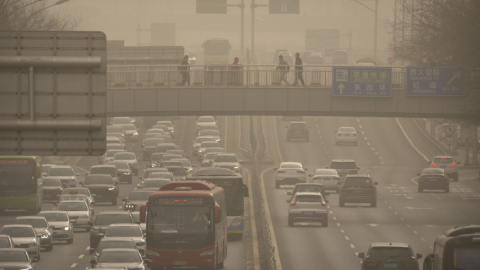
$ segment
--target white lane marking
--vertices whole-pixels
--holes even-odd
[[[321,133],[320,130],[317,130],[318,133]]]
[[[330,208],[329,204],[328,206],[327,204],[327,208]]]
[[[83,171],[87,173],[89,173],[89,171],[78,166],[72,166]]]
[[[361,131],[364,136],[365,132],[363,131]]]
[[[83,254],[79,255],[78,259],[82,259],[85,255],[86,254]]]
[[[77,265],[77,263],[73,263],[70,267],[71,268],[75,268]]]
[[[359,125],[359,128],[362,128],[362,125]]]
[[[413,231],[414,234],[418,234],[418,232],[417,231]]]
[[[90,248],[88,245],[85,250],[88,251]]]
[[[316,125],[317,128],[319,128],[318,122]]]
[[[392,206],[387,206],[391,209],[393,209]]]
[[[364,139],[367,140],[369,139],[365,136]]]
[[[398,213],[396,212],[393,213],[396,215],[398,215]]]
[[[379,198],[382,199],[382,196],[378,195]]]
[[[343,230],[339,230],[342,232],[340,233],[345,233],[345,231]]]
[[[357,118],[357,120],[356,118],[357,122],[360,122],[360,119]]]
[[[433,246],[429,246],[429,247],[432,251],[434,249]]]
[[[370,171],[371,170],[367,170],[366,173],[369,173]]]
[[[344,236],[347,241],[350,240],[348,236]]]
[[[374,149],[375,148],[371,147],[371,150],[374,151]]]
[[[388,202],[384,200],[383,202],[386,203]]]
[[[329,211],[330,214],[333,214],[333,211]]]
[[[353,249],[356,247],[352,244],[350,244],[350,247]]]
[[[315,117],[315,121],[318,121],[318,119],[319,118]]]
[[[405,131],[403,127],[399,121],[397,117],[395,118],[397,123],[405,137],[408,141],[410,144],[418,154],[422,156],[427,162],[430,161],[420,150],[416,147],[415,146]]]
[[[374,168],[378,168],[378,166],[374,166],[373,168],[376,169]]]
[[[385,164],[383,163],[385,162],[381,162],[381,165]]]
[[[333,217],[333,220],[337,220],[337,218],[335,217]]]
[[[407,227],[411,227],[411,225],[410,224],[406,224]]]
[[[401,220],[404,221],[404,218],[400,217]]]
[[[378,152],[375,152],[376,155],[378,155]]]
[[[340,227],[342,225],[340,223],[336,223],[336,225]]]
[[[426,239],[424,239],[423,237],[419,239],[423,240],[421,241],[426,241]]]
[[[411,179],[411,180],[415,185],[419,185],[418,184],[414,179],[417,179],[415,178],[417,177]]]
[[[379,159],[384,159],[381,157],[379,157]]]
[[[122,206],[119,206],[118,209],[121,210],[122,208]]]

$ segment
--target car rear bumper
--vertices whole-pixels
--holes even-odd
[[[376,199],[376,195],[341,195],[339,198],[345,202],[356,203],[368,202],[375,201]]]
[[[276,183],[280,185],[294,185],[298,183],[306,183],[306,179],[292,178],[285,178],[280,180],[276,180]]]
[[[312,215],[306,215],[303,213],[289,213],[289,218],[293,220],[295,222],[318,222],[327,221],[328,219],[328,213],[315,213]]]
[[[59,230],[54,230],[52,235],[54,240],[63,239],[67,239],[71,238],[71,230],[65,231],[61,229]]]
[[[358,141],[357,137],[336,137],[336,142],[339,143],[354,143]]]
[[[442,190],[449,187],[449,181],[433,181],[435,182],[429,181],[420,181],[419,184],[424,189],[437,190],[435,189]]]

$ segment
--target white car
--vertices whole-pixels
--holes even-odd
[[[13,224],[11,225],[6,225],[0,230],[0,234],[9,235],[15,244],[19,245],[19,248],[25,249],[30,257],[34,257],[38,262],[41,258],[40,251],[40,237],[35,231],[31,225]]]
[[[216,147],[220,147],[220,146],[219,142],[213,141],[206,141],[201,143],[198,152],[198,159],[201,160],[202,160],[205,153],[205,150],[208,148]]]
[[[196,124],[196,134],[198,135],[200,130],[207,129],[219,129],[215,127],[217,127],[215,118],[212,116],[201,116],[197,119]],[[209,128],[204,128],[207,127]]]
[[[198,136],[195,140],[194,142],[193,140],[192,151],[194,156],[198,155],[198,152],[200,148],[200,144],[203,142],[211,141],[215,141],[216,140],[212,137],[208,136]]]
[[[435,156],[431,162],[429,162],[431,167],[434,168],[438,168],[443,169],[448,177],[453,179],[453,181],[458,181],[459,178],[458,173],[458,169],[457,164],[461,164],[455,160],[453,156],[449,156],[445,155],[446,156]]]
[[[137,177],[138,175],[139,168],[138,166],[138,162],[135,153],[131,152],[116,152],[114,156],[114,161],[123,161],[127,162],[132,169],[132,171]]]
[[[356,129],[353,127],[340,127],[338,131],[335,131],[336,135],[335,139],[336,145],[340,144],[341,143],[351,143],[355,145],[355,146],[358,145],[358,135]]]
[[[328,201],[322,197],[321,193],[303,192],[298,192],[292,200],[287,200],[290,205],[288,211],[288,224],[290,227],[294,226],[295,222],[320,222],[322,225],[322,227],[328,227],[328,210],[327,205]]]
[[[172,137],[173,139],[174,137],[174,132],[175,132],[173,123],[170,121],[157,121],[156,125],[163,125],[167,126],[169,132]]]
[[[238,159],[237,155],[234,153],[220,153],[216,154],[213,160],[212,167],[225,168],[229,169],[235,172],[236,173],[242,173],[242,167],[241,163],[243,163],[243,161]]]
[[[74,239],[73,234],[73,226],[66,211],[42,211],[37,215],[44,217],[47,221],[49,225],[53,226],[53,240],[66,240],[66,244],[72,244]]]
[[[104,237],[106,239],[110,237],[123,237],[128,238],[133,240],[139,250],[143,250],[140,252],[145,255],[145,248],[146,248],[144,236],[141,228],[139,224],[123,223],[113,224],[109,225],[105,232]]]
[[[48,173],[43,173],[42,176],[45,177],[60,179],[61,183],[68,187],[76,187],[77,185],[77,178],[80,174],[79,173],[75,173],[73,169],[70,165],[56,165],[49,168]]]
[[[84,228],[88,233],[92,227],[89,225],[93,220],[93,216],[92,211],[88,206],[87,202],[83,201],[75,201],[60,201],[57,207],[57,210],[64,211],[68,214],[70,219],[73,223],[74,228]]]
[[[124,135],[123,137],[126,142],[130,142],[134,141],[135,142],[139,141],[139,134],[137,129],[135,125],[133,124],[124,124],[126,125],[121,125],[123,134]]]
[[[312,177],[312,178],[311,182],[320,184],[323,186],[324,190],[334,190],[337,194],[339,191],[339,183],[341,183],[341,178],[337,171],[334,169],[316,169],[314,173],[308,176]]]
[[[276,172],[275,177],[275,188],[280,188],[281,185],[294,185],[298,183],[306,183],[307,179],[306,171],[309,169],[304,168],[302,164],[298,162],[282,162],[278,168],[275,168]]]

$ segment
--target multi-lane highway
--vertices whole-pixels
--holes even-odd
[[[276,165],[263,171],[263,177],[282,269],[360,269],[360,259],[355,255],[359,252],[366,252],[371,242],[407,242],[413,247],[414,251],[425,255],[432,252],[435,237],[450,228],[459,225],[480,224],[480,217],[478,211],[480,204],[480,185],[461,170],[459,182],[451,182],[450,193],[436,192],[417,193],[416,175],[424,168],[429,166],[423,155],[430,159],[430,153],[438,152],[428,140],[412,130],[406,130],[407,138],[395,118],[374,118],[308,117],[304,119],[310,127],[310,142],[286,142],[286,122],[279,117],[264,117],[264,123],[268,145]],[[281,161],[294,161],[301,162],[312,172],[317,168],[323,168],[329,166],[331,159],[354,159],[362,174],[369,174],[378,184],[378,204],[375,208],[365,204],[348,204],[344,207],[339,207],[338,194],[328,194],[329,227],[301,225],[289,228],[287,217],[287,189],[274,189],[274,168]],[[358,146],[346,145],[335,146],[335,131],[342,126],[355,127],[359,134]]]
[[[82,229],[75,229],[74,234],[74,244],[68,245],[63,241],[55,242],[54,249],[50,252],[41,251],[41,260],[34,263],[36,270],[69,269],[84,269],[90,266],[89,262],[91,258],[89,251],[89,233]],[[195,117],[183,117],[178,120],[174,120],[176,132],[175,143],[185,151],[193,164],[200,166],[197,158],[192,155],[192,142],[195,138]],[[228,241],[228,258],[225,264],[225,269],[245,269],[245,250],[244,241]],[[99,203],[95,205],[95,213],[114,210],[123,211],[123,206],[121,199],[126,198],[131,191],[135,189],[137,184],[140,183],[138,176],[134,176],[132,184],[121,183],[117,206],[113,206],[109,203]],[[67,165],[72,165],[74,171],[80,174],[78,182],[83,181],[86,172],[90,170],[91,166],[98,164],[98,157],[73,157],[67,160]],[[233,152],[233,148],[235,136],[225,136],[230,133],[227,131],[226,122],[230,126],[234,124],[234,118],[230,121],[225,121],[225,117],[219,117],[219,126],[222,137],[223,144],[229,152]],[[147,162],[141,160],[142,154],[142,150],[140,142],[131,142],[127,144],[127,151],[133,151],[139,159],[140,176]],[[13,223],[16,216],[26,214],[18,211],[16,212],[7,212],[7,216],[0,216],[0,227],[6,224]],[[52,203],[44,203],[42,210],[48,210],[53,209]],[[140,133],[141,135],[147,130],[143,127]]]

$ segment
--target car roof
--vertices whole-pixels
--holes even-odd
[[[323,186],[322,184],[318,183],[299,183],[295,184],[295,186]]]
[[[133,223],[116,223],[114,224],[110,224],[109,227],[117,227],[127,226],[134,227],[132,226],[140,228],[140,225]]]
[[[410,245],[408,243],[394,242],[375,242],[370,245],[373,247],[405,247],[409,247]]]
[[[234,153],[218,153],[217,156],[238,156]]]
[[[306,124],[306,122],[304,121],[292,121],[289,123],[294,124]]]
[[[37,219],[46,220],[45,217],[39,216],[19,216],[15,218],[18,219]]]
[[[348,174],[346,177],[346,178],[351,177],[366,177],[370,178],[370,175],[368,174]]]
[[[135,154],[134,152],[124,151],[120,153],[128,153],[136,155]],[[117,152],[116,154],[118,154]]]
[[[132,252],[136,251],[138,254],[138,250],[137,249],[121,248],[106,248],[108,249],[103,249],[101,253],[106,252],[120,252],[125,251]]]
[[[5,234],[0,234],[0,238],[10,238],[10,236]],[[4,248],[1,249],[4,250]]]
[[[42,211],[39,213],[46,213],[44,214],[53,213],[60,213],[68,215],[69,214],[65,211],[57,210],[48,210],[46,211]],[[85,194],[84,196],[86,196]]]
[[[91,166],[91,168],[95,168],[104,167],[116,168],[116,166],[111,164],[100,164],[102,165],[97,165]]]
[[[23,224],[8,224],[3,226],[4,228],[7,227],[26,227],[34,229],[33,228],[31,225]]]
[[[88,188],[84,187],[68,187],[63,190],[74,190],[87,189],[88,191]],[[70,194],[73,195],[83,195],[87,196],[84,194]],[[63,195],[65,195],[64,193]]]
[[[299,165],[303,166],[301,162],[281,162],[280,166],[283,165],[290,165],[288,164],[295,165]]]
[[[132,238],[124,237],[105,237],[107,238],[103,238],[99,241],[103,242],[108,241],[127,241],[131,242],[130,241],[134,243],[134,240]]]
[[[455,158],[453,156],[449,155],[438,155],[434,156],[434,158]]]
[[[54,165],[50,168],[73,168],[69,165]]]
[[[318,192],[319,193],[313,192],[298,192],[294,195],[297,196],[307,195],[311,196],[309,195],[316,196],[322,196],[322,194]]]
[[[121,214],[130,215],[129,211],[105,211],[101,212],[95,215],[98,215],[96,216],[100,215],[115,214]]]
[[[351,159],[332,159],[331,162],[355,162],[355,160]]]

